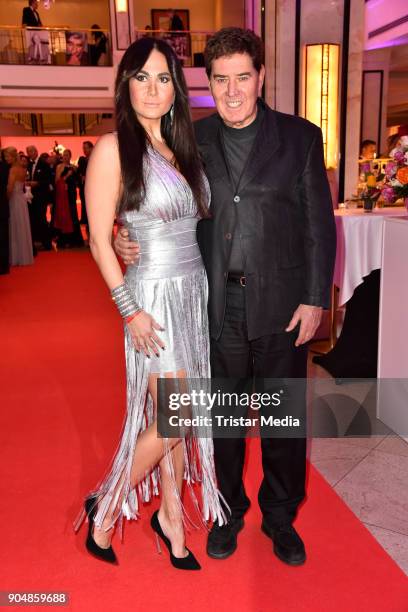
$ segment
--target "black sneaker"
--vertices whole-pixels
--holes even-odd
[[[207,542],[207,554],[214,559],[225,559],[233,554],[237,547],[237,535],[244,526],[244,522],[243,518],[231,518],[227,524],[220,526],[215,522],[209,534]]]
[[[268,537],[272,539],[274,545],[273,548],[275,555],[282,561],[290,565],[295,566],[301,565],[305,562],[306,558],[305,548],[302,540],[294,528],[291,524],[277,527],[270,527],[263,518],[261,529]]]

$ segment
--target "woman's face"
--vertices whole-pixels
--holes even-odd
[[[69,151],[65,149],[62,155],[62,159],[65,164],[69,164],[71,160],[71,155]]]
[[[16,155],[11,151],[5,151],[4,154],[4,158],[7,164],[11,165],[15,163],[16,159]]]
[[[24,169],[28,167],[28,158],[25,156],[21,156],[20,159],[20,163]]]
[[[132,106],[140,122],[143,124],[143,120],[152,120],[159,119],[169,111],[174,101],[175,92],[167,61],[164,55],[156,49],[153,49],[148,59],[143,67],[136,76],[130,79],[129,84],[130,97]]]

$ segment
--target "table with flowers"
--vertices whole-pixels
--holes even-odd
[[[361,209],[340,209],[335,211],[335,216],[337,235],[337,247],[334,277],[334,284],[338,289],[338,306],[346,304],[346,311],[342,331],[333,349],[325,355],[314,357],[314,361],[326,369],[336,378],[376,378],[377,372],[380,271],[382,264],[382,257],[384,222],[386,218],[404,217],[408,214],[405,206],[398,207],[393,206],[388,208],[376,208],[368,213]]]

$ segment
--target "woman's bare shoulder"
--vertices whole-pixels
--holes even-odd
[[[114,131],[110,133],[107,133],[101,136],[98,140],[95,146],[95,149],[104,150],[108,150],[112,151],[112,149],[118,150],[118,142],[117,135]]]

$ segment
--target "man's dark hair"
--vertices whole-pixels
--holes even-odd
[[[28,4],[30,8],[36,1],[37,0],[28,0]]]
[[[93,144],[91,141],[85,141],[81,144],[89,146],[91,148],[93,148],[94,145]]]
[[[204,52],[205,67],[208,78],[211,74],[212,62],[217,59],[224,56],[230,56],[236,53],[247,53],[251,58],[255,69],[259,72],[264,62],[264,48],[261,38],[255,34],[252,30],[235,27],[228,27],[220,30],[210,37],[206,45]]]
[[[372,140],[368,139],[364,140],[363,140],[361,144],[360,151],[361,151],[366,147],[370,145],[376,145],[376,142]]]

